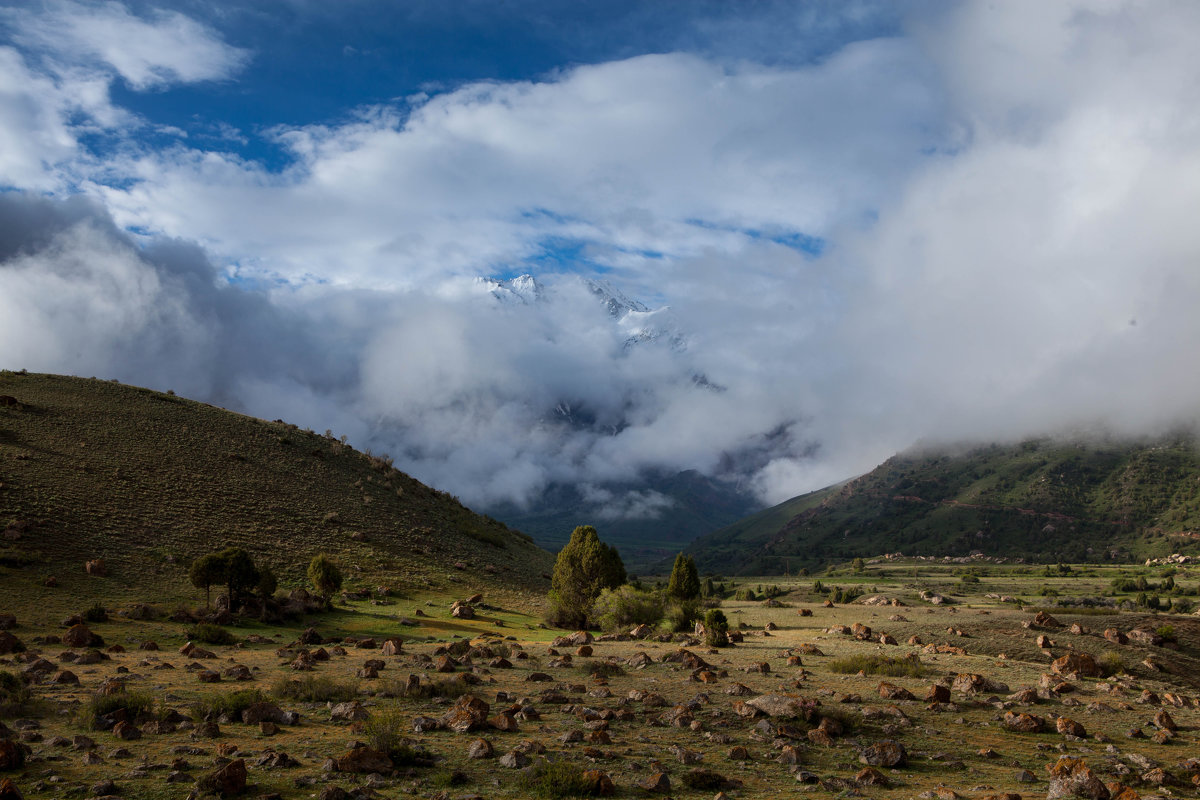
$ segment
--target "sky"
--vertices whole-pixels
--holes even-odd
[[[475,505],[533,502],[551,482],[575,483],[610,514],[655,515],[666,499],[611,487],[646,473],[689,469],[735,481],[768,504],[859,474],[914,443],[1005,440],[1049,434],[1159,435],[1200,417],[1200,48],[1200,5],[1190,2],[814,2],[374,0],[0,2],[0,367],[119,379],[310,427],[392,455],[398,467]],[[617,318],[597,299],[597,288],[627,302]]]

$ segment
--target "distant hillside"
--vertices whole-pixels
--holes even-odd
[[[957,451],[919,452],[897,455],[866,475],[839,486],[798,497],[699,539],[689,549],[702,569],[715,572],[773,573],[892,552],[910,555],[966,555],[976,550],[991,555],[1065,561],[1118,560],[1200,551],[1200,450],[1191,438],[1151,443],[1084,444],[1039,439],[1010,446],[995,445]]]
[[[230,544],[244,547],[277,572],[284,586],[302,586],[307,562],[319,551],[339,558],[351,586],[389,585],[402,591],[449,582],[544,592],[554,558],[525,536],[392,468],[386,459],[358,452],[334,439],[279,421],[267,422],[175,396],[94,379],[4,372],[0,373],[0,584],[7,575],[54,576],[67,580],[83,574],[84,559],[104,558],[113,577],[129,585],[158,585],[186,579],[186,568],[195,556]]]
[[[507,505],[489,509],[490,513],[532,536],[539,545],[555,551],[566,544],[574,527],[581,524],[594,524],[604,541],[617,547],[627,568],[635,574],[666,558],[671,558],[698,537],[730,524],[761,507],[748,493],[739,491],[735,486],[708,478],[695,471],[686,471],[675,474],[646,476],[637,484],[611,484],[604,488],[618,498],[626,498],[631,491],[635,497],[650,498],[654,509],[643,517],[623,518],[599,500],[585,497],[576,486],[558,484],[550,487],[532,508],[522,509]]]

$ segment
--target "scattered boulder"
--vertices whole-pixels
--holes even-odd
[[[869,746],[862,751],[859,758],[859,762],[872,767],[902,767],[906,765],[907,755],[905,748],[897,740],[885,739]]]
[[[1056,726],[1057,732],[1065,736],[1071,736],[1081,738],[1085,738],[1087,735],[1086,730],[1082,724],[1066,717],[1059,717],[1056,721]]]
[[[339,772],[356,773],[377,773],[385,775],[389,774],[393,768],[393,764],[390,758],[386,753],[361,744],[357,744],[341,756],[333,760],[335,770]]]
[[[92,632],[83,623],[72,625],[69,629],[62,637],[62,643],[70,647],[100,647],[104,646],[104,642],[102,638]]]
[[[1044,719],[1035,715],[1024,713],[1018,713],[1010,711],[1004,715],[1003,724],[1005,728],[1018,732],[1033,733],[1041,732],[1045,728],[1045,723]]]
[[[1101,673],[1100,667],[1091,655],[1084,653],[1070,653],[1053,661],[1051,665],[1052,671],[1066,677],[1099,677]]]
[[[26,646],[19,638],[5,630],[0,630],[0,655],[6,655],[26,652]]]
[[[197,781],[197,785],[203,792],[211,792],[223,797],[237,796],[246,790],[247,772],[244,759],[236,759],[214,771],[203,776]]]
[[[85,563],[85,572],[89,575],[100,577],[104,577],[108,575],[108,570],[102,557],[96,559],[90,560]]]
[[[1079,797],[1088,800],[1109,800],[1110,792],[1103,782],[1087,766],[1083,759],[1062,756],[1054,765],[1047,767],[1050,777],[1047,800],[1056,800],[1067,797]]]

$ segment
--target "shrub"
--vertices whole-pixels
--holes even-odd
[[[82,617],[86,622],[93,623],[102,623],[108,621],[108,615],[104,606],[97,602],[90,607],[82,612]]]
[[[1156,633],[1166,641],[1176,641],[1176,632],[1174,626],[1170,624],[1165,624],[1160,626],[1156,629]]]
[[[471,686],[465,682],[459,676],[450,678],[421,682],[416,692],[406,692],[406,683],[398,678],[392,678],[384,682],[379,693],[390,697],[406,696],[418,698],[426,698],[437,697],[453,699],[471,692]]]
[[[729,642],[727,634],[728,628],[728,622],[723,612],[718,609],[709,609],[704,616],[705,642],[711,647],[723,647],[728,646]]]
[[[748,588],[738,589],[734,595],[734,599],[740,601],[754,602],[760,599],[759,597],[752,588],[746,587]]]
[[[344,702],[354,699],[357,694],[357,685],[339,683],[326,676],[306,676],[299,679],[281,679],[272,686],[271,694],[280,699],[307,702]]]
[[[979,577],[975,575],[971,574],[966,574],[961,577],[960,582],[965,585],[971,585],[978,584],[981,582]]]
[[[139,692],[121,692],[111,695],[95,695],[82,708],[83,723],[88,727],[95,729],[101,729],[101,718],[120,710],[124,710],[127,716],[132,720],[142,714],[151,712],[154,705],[154,699],[151,694]]]
[[[31,697],[30,690],[17,674],[7,671],[0,671],[0,717],[12,715],[29,701]]]
[[[558,800],[562,798],[588,796],[594,794],[595,786],[584,776],[582,768],[566,761],[549,762],[538,762],[532,769],[521,774],[517,783],[527,796]]]
[[[190,640],[216,645],[233,645],[237,639],[226,629],[218,625],[209,623],[200,623],[185,633]]]
[[[616,588],[603,590],[593,605],[591,619],[603,629],[608,631],[625,630],[640,624],[655,626],[662,620],[664,613],[663,597],[657,593],[641,591],[628,584]]]
[[[363,723],[363,733],[369,746],[377,750],[390,754],[400,748],[404,738],[401,734],[406,728],[407,717],[396,705],[371,714]]]
[[[684,632],[692,630],[701,613],[701,604],[695,600],[671,601],[667,606],[665,616],[673,632]]]
[[[239,719],[242,711],[256,703],[269,702],[270,698],[262,691],[258,689],[241,689],[222,694],[212,695],[199,700],[192,706],[201,719],[211,715],[216,718],[227,716],[232,719]]]
[[[919,660],[914,659],[862,654],[840,658],[829,662],[829,669],[835,673],[848,674],[856,674],[860,672],[869,675],[881,675],[893,677],[921,677],[925,672]]]
[[[337,565],[326,554],[319,554],[311,560],[307,570],[307,575],[319,596],[328,598],[341,588],[343,583],[343,576]]]
[[[1122,657],[1119,653],[1110,650],[1103,653],[1098,660],[1098,665],[1104,677],[1111,677],[1111,676],[1124,673],[1127,670]]]

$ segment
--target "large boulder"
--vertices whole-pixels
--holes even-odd
[[[1048,768],[1050,776],[1047,800],[1057,800],[1068,797],[1078,797],[1087,800],[1109,800],[1110,792],[1103,782],[1092,771],[1083,760],[1062,755],[1056,763]]]
[[[1005,728],[1019,732],[1034,733],[1041,732],[1045,726],[1045,722],[1043,718],[1030,714],[1007,711],[1003,719],[1003,724]]]
[[[875,743],[869,746],[862,751],[859,758],[860,762],[872,767],[902,767],[906,765],[907,755],[905,748],[898,741],[887,739]]]
[[[769,693],[748,700],[745,704],[772,717],[809,719],[813,716],[818,705],[815,700],[794,695]]]
[[[487,727],[490,708],[488,703],[472,695],[468,694],[460,697],[446,714],[440,720],[442,726],[460,733],[465,733]]]
[[[246,790],[247,772],[244,759],[236,759],[214,771],[201,776],[197,781],[197,785],[203,792],[211,792],[223,797],[237,796]]]
[[[26,648],[24,644],[19,638],[5,630],[0,630],[0,655],[7,655],[17,653],[25,652]]]
[[[1053,661],[1051,665],[1052,671],[1062,676],[1097,677],[1101,675],[1100,667],[1092,656],[1086,653],[1070,653]]]
[[[385,775],[389,774],[393,768],[393,764],[389,756],[384,752],[359,744],[334,760],[334,765],[337,771],[352,773],[377,773]]]
[[[76,624],[69,628],[67,632],[61,637],[64,644],[70,647],[100,647],[104,646],[104,642],[102,638],[92,632],[83,624]]]

